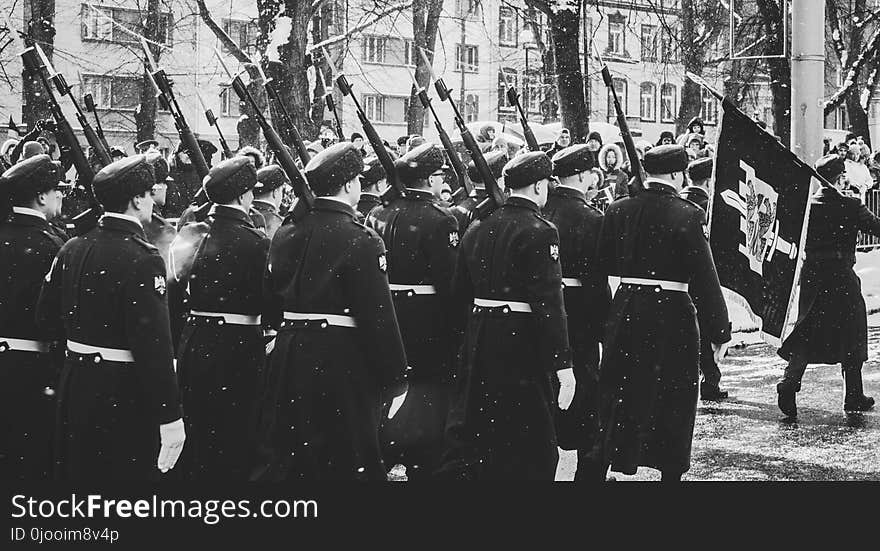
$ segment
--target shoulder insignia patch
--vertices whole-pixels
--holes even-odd
[[[549,248],[549,254],[551,259],[555,262],[559,260],[559,245],[557,244],[551,244]]]
[[[164,296],[166,291],[166,280],[164,276],[158,275],[160,276],[154,276],[154,289],[160,296]]]
[[[379,269],[382,273],[386,273],[387,271],[387,260],[386,255],[387,254],[383,253],[378,256],[378,265]]]
[[[459,245],[460,238],[458,231],[451,231],[448,236],[449,242],[450,247],[455,248]]]
[[[709,240],[710,236],[710,234],[708,226],[706,224],[702,224],[703,233],[706,239]]]

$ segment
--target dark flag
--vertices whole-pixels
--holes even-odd
[[[723,117],[718,138],[710,221],[711,233],[710,242],[721,285],[743,297],[754,314],[761,319],[762,336],[768,343],[779,346],[789,330],[790,306],[803,260],[802,252],[806,238],[809,202],[814,171],[772,136],[725,99],[723,103]]]

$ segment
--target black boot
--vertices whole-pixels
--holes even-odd
[[[778,407],[787,418],[796,418],[797,414],[796,399],[796,389],[782,383],[777,384],[778,400]]]
[[[873,398],[864,395],[861,369],[862,366],[860,362],[858,365],[844,365],[842,369],[845,385],[845,392],[844,411],[866,411],[872,409],[875,402]]]
[[[712,384],[702,383],[700,390],[700,398],[704,401],[720,401],[728,398],[728,391],[720,389],[718,384]]]

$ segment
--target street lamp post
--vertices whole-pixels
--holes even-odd
[[[529,115],[530,101],[529,51],[534,45],[534,37],[532,31],[527,27],[520,33],[519,38],[523,45],[525,52],[525,72],[523,78],[523,95],[524,111],[527,119]]]

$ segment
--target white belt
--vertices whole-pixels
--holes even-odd
[[[10,351],[41,352],[48,352],[50,348],[50,343],[45,341],[41,341],[0,337],[0,352]]]
[[[68,339],[67,344],[67,348],[72,352],[85,355],[97,354],[99,357],[94,358],[96,364],[102,359],[108,361],[129,363],[134,362],[134,358],[130,350],[99,347],[80,343]]]
[[[292,321],[320,321],[325,322],[329,325],[343,327],[357,327],[355,320],[352,316],[334,314],[312,313],[284,312],[283,316],[285,320]]]
[[[230,324],[239,325],[257,326],[261,324],[261,315],[253,315],[197,311],[190,311],[191,315],[202,317],[217,318],[221,318],[222,322]]]
[[[620,282],[622,284],[649,286],[658,286],[664,290],[671,291],[688,292],[689,287],[688,283],[673,281],[642,278],[621,277]]]
[[[404,291],[414,295],[436,295],[436,288],[432,285],[418,285],[396,284],[391,283],[389,286],[391,291]]]
[[[505,308],[510,311],[525,313],[530,313],[533,312],[529,303],[523,302],[501,300],[497,300],[478,298],[474,298],[474,305],[478,307],[493,308]]]
[[[575,278],[562,278],[562,282],[565,287],[582,287],[583,285],[582,280]]]

